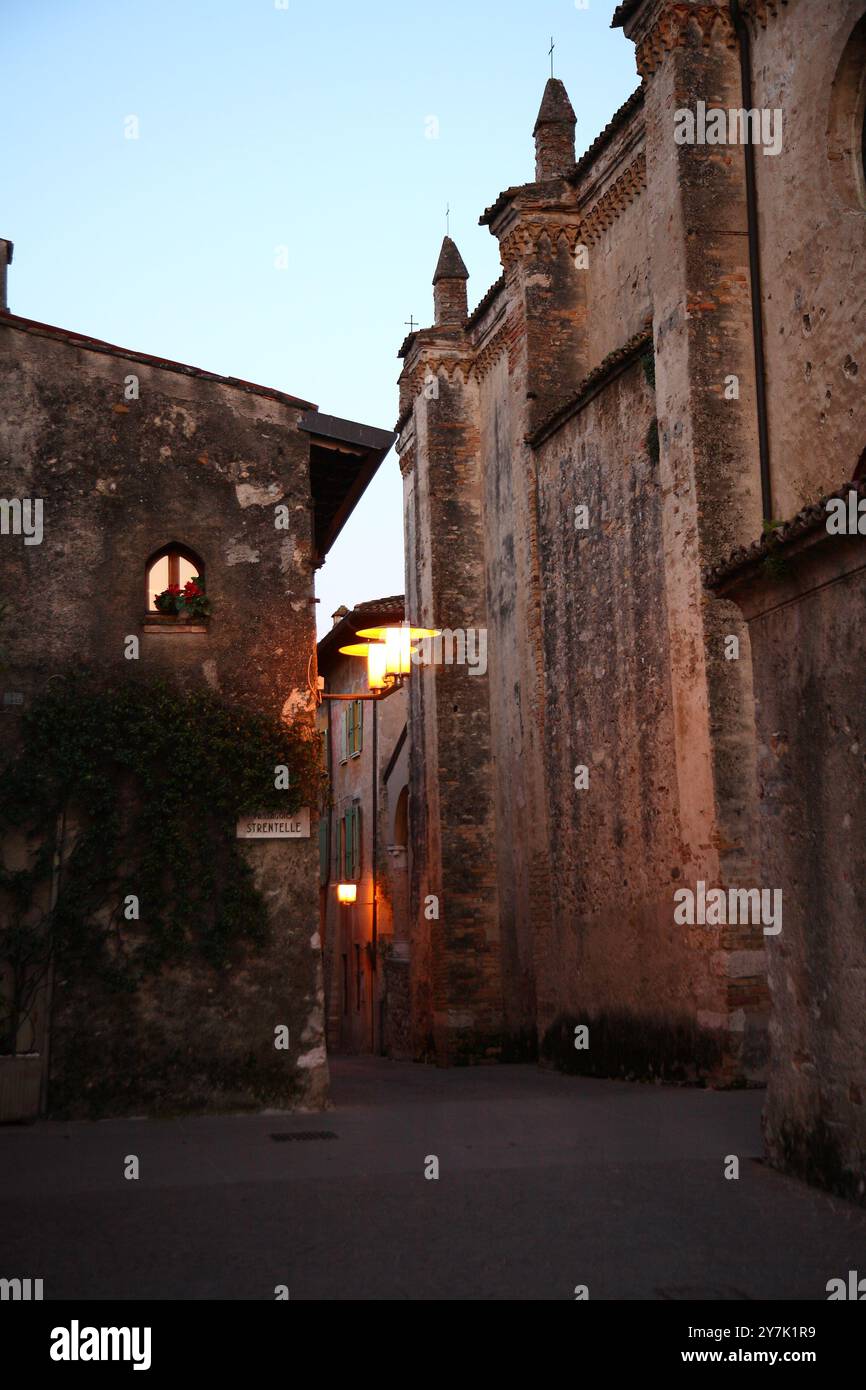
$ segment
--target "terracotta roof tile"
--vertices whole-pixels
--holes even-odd
[[[566,422],[580,407],[588,396],[616,370],[643,356],[647,348],[652,348],[652,327],[647,326],[620,347],[612,352],[582,380],[575,392],[545,418],[525,439],[534,448],[557,428]]]
[[[703,571],[703,581],[706,587],[715,588],[739,572],[756,564],[771,554],[791,544],[801,536],[826,525],[827,514],[826,503],[832,499],[846,499],[852,490],[856,492],[859,499],[866,498],[866,478],[847,482],[840,488],[805,507],[788,521],[767,531],[748,546],[735,548],[725,560],[714,566],[706,566]]]
[[[599,154],[612,138],[628,121],[636,110],[642,107],[644,99],[644,88],[641,84],[617,110],[605,126],[577,162],[574,169],[567,177],[569,182],[573,184],[577,183]]]
[[[505,286],[505,278],[504,273],[491,285],[475,308],[468,316],[464,324],[464,328],[470,328],[479,319]]]

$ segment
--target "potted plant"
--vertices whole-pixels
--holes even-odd
[[[182,587],[177,584],[170,585],[155,597],[155,606],[158,612],[166,616],[174,615],[180,620],[195,622],[203,621],[210,613],[210,602],[206,594],[201,576],[195,576]]]

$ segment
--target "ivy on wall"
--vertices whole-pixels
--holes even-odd
[[[276,717],[242,710],[210,690],[180,691],[159,680],[130,680],[113,687],[82,673],[53,679],[23,718],[21,749],[0,780],[0,845],[16,829],[25,835],[29,849],[27,868],[0,866],[0,962],[8,981],[0,1007],[0,1051],[14,1051],[16,1035],[33,1004],[34,992],[53,958],[63,970],[86,971],[116,990],[134,992],[144,979],[171,964],[199,961],[220,970],[243,947],[261,947],[267,939],[267,910],[235,832],[238,819],[251,811],[295,812],[300,806],[318,804],[324,780],[319,740],[308,724],[286,725]]]

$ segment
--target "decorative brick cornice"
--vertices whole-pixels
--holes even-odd
[[[728,7],[711,4],[692,4],[685,0],[677,0],[661,12],[652,28],[636,41],[636,60],[638,71],[644,79],[652,75],[667,54],[677,48],[685,46],[690,33],[697,35],[702,46],[707,49],[715,41],[732,49],[736,47],[736,36]]]
[[[490,338],[478,354],[474,363],[474,372],[479,379],[483,378],[501,355],[507,349],[513,326],[512,322],[507,320]]]
[[[605,191],[581,221],[580,240],[591,243],[598,240],[604,230],[616,220],[625,208],[636,199],[647,186],[646,159],[642,152]]]
[[[546,239],[552,250],[560,239],[564,239],[570,253],[578,239],[578,221],[576,216],[567,223],[561,221],[555,222],[536,219],[522,222],[503,237],[500,243],[500,256],[503,266],[508,269],[519,260],[536,256],[540,252],[542,242]]]

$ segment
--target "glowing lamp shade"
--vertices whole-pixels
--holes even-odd
[[[359,631],[357,635],[371,641],[384,644],[385,652],[385,673],[392,678],[409,674],[411,670],[411,655],[414,645],[420,638],[437,635],[435,630],[412,627],[409,623],[404,623],[397,626],[365,629]]]
[[[383,689],[386,685],[387,659],[387,650],[385,644],[377,642],[371,642],[368,647],[367,656],[367,664],[368,686],[371,691]]]
[[[367,660],[368,687],[372,691],[382,690],[386,684],[386,650],[384,642],[364,642],[351,644],[339,649],[341,654],[363,657]]]
[[[337,893],[338,901],[343,904],[351,904],[356,902],[357,886],[355,883],[339,883],[337,886]]]

